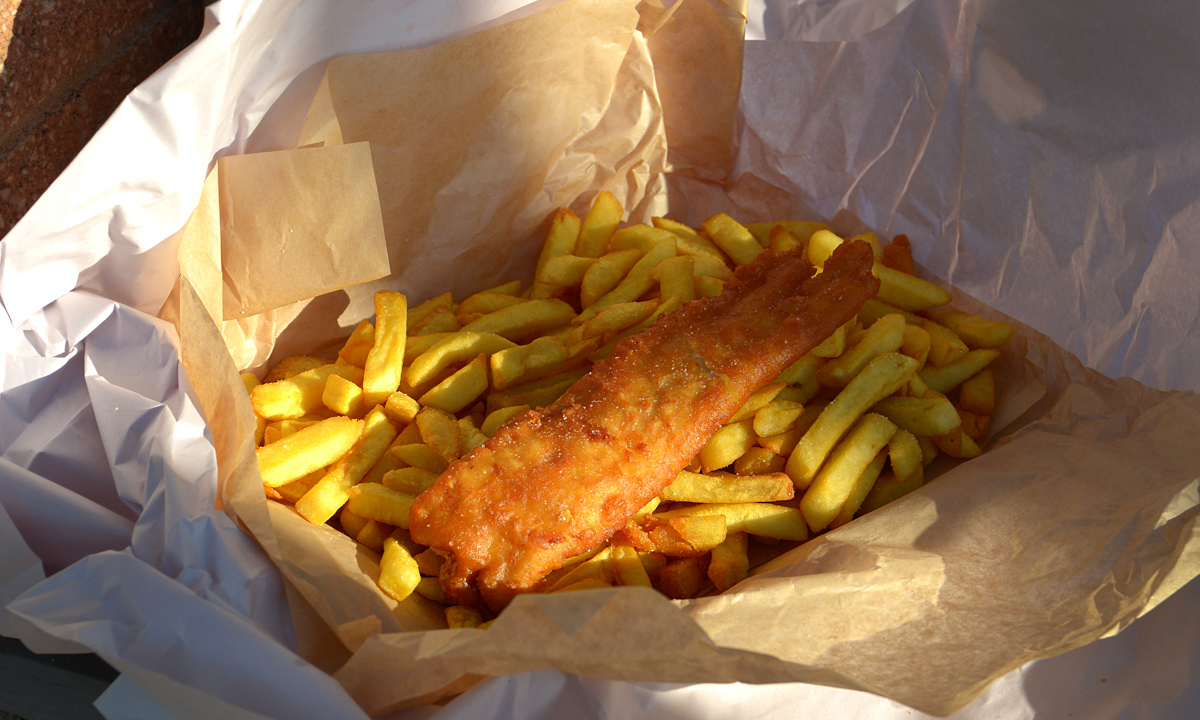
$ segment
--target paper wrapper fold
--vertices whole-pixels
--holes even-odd
[[[157,245],[87,243],[68,263],[84,286],[40,304],[12,290],[20,264],[68,256],[64,239],[42,251],[18,234],[0,247],[0,295],[10,316],[2,417],[6,440],[0,476],[0,538],[15,529],[53,576],[41,581],[22,552],[1,565],[8,633],[64,639],[100,653],[141,683],[157,675],[238,708],[275,717],[347,717],[378,714],[454,695],[481,677],[549,668],[606,678],[674,682],[811,682],[875,692],[927,712],[949,714],[1011,669],[1117,632],[1200,572],[1199,397],[1101,376],[1031,326],[1054,300],[1037,295],[1019,308],[1012,289],[1025,288],[1043,231],[999,235],[976,197],[978,176],[963,172],[1039,116],[1035,74],[1025,67],[1020,83],[993,58],[991,90],[970,84],[984,47],[1001,59],[1014,48],[980,31],[994,17],[972,3],[920,0],[854,42],[741,43],[745,7],[717,0],[666,3],[569,0],[469,35],[403,52],[345,55],[384,49],[383,38],[299,63],[288,52],[309,39],[217,7],[197,53],[226,26],[293,63],[292,76],[249,82],[286,106],[304,106],[281,88],[294,81],[313,97],[290,150],[223,158],[212,173],[206,165],[231,139],[218,133],[190,170],[188,203],[173,199]],[[398,604],[376,589],[377,559],[345,537],[264,499],[253,448],[254,419],[238,373],[302,352],[330,357],[382,287],[403,291],[415,302],[448,290],[458,297],[510,279],[528,280],[550,214],[562,205],[582,214],[602,189],[616,193],[635,222],[661,214],[694,225],[717,211],[745,220],[829,218],[838,230],[908,231],[928,277],[950,278],[958,308],[1014,322],[1018,333],[997,362],[998,404],[985,456],[949,469],[917,493],[787,553],[724,595],[674,602],[643,588],[519,597],[488,631],[445,630],[440,608],[416,596]],[[135,299],[170,296],[158,319],[128,307],[110,269],[134,265],[153,286]],[[263,268],[261,258],[302,247],[303,262]],[[296,15],[331,24],[338,13],[313,3]],[[264,204],[245,217],[244,182]],[[258,105],[242,110],[252,126],[270,114]],[[306,224],[302,241],[280,243],[284,231]],[[1150,379],[1171,368],[1149,362],[1138,376]],[[314,209],[343,218],[317,229]],[[1167,352],[1199,342],[1194,327]],[[989,287],[979,259],[994,263]],[[1092,225],[1091,244],[1111,226]],[[256,171],[283,181],[267,188]]]

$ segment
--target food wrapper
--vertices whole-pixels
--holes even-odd
[[[775,6],[792,38],[742,44],[746,7],[724,1],[497,3],[476,15],[417,3],[395,12],[313,1],[285,13],[269,1],[248,9],[228,0],[210,6],[202,39],[140,87],[0,246],[0,298],[6,311],[0,470],[1,630],[40,651],[94,650],[179,717],[242,711],[270,717],[363,717],[445,699],[487,676],[550,668],[608,679],[671,682],[818,683],[873,692],[935,715],[955,711],[1008,671],[1119,631],[1200,573],[1200,450],[1197,290],[1187,277],[1197,249],[1178,239],[1200,208],[1200,142],[1182,110],[1140,77],[1158,71],[1184,88],[1200,74],[1179,72],[1173,4],[1135,18],[1105,16],[1098,26],[1157,37],[1136,62],[1098,59],[1088,39],[1062,34],[1080,8],[1043,9],[942,0],[916,0],[891,17],[821,22],[784,3]],[[449,289],[459,296],[513,278],[528,280],[550,212],[562,205],[581,211],[605,188],[620,197],[634,222],[662,214],[694,225],[716,211],[744,219],[829,219],[839,231],[907,232],[925,276],[949,286],[959,308],[1015,323],[1017,334],[998,361],[999,404],[985,455],[951,469],[914,494],[789,552],[725,595],[675,602],[639,588],[518,597],[487,632],[441,629],[439,609],[415,597],[397,605],[374,587],[372,558],[347,539],[264,499],[253,455],[253,418],[237,371],[258,371],[290,353],[328,354],[370,310],[374,289],[398,288],[416,302]],[[293,243],[231,210],[229,200],[294,212],[330,228]],[[288,178],[296,167],[325,181],[280,194],[253,173]],[[1112,70],[1110,86],[1099,83],[1087,60]],[[274,247],[297,256],[263,266]]]

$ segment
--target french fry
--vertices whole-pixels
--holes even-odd
[[[295,505],[297,512],[311,523],[320,525],[326,522],[346,503],[350,489],[359,483],[385,452],[398,432],[382,409],[376,407],[365,417],[362,433],[348,452],[343,455],[332,467]]]
[[[765,407],[774,400],[777,395],[786,387],[787,383],[778,380],[764,386],[752,394],[734,414],[729,420],[729,424],[735,423],[754,418],[759,410]]]
[[[861,515],[873,511],[919,488],[923,483],[923,466],[915,473],[904,480],[900,480],[893,472],[889,471],[882,473],[873,486],[857,512]]]
[[[724,288],[724,280],[716,277],[698,275],[694,281],[696,297],[715,297],[720,295]]]
[[[553,337],[540,337],[526,345],[516,346],[493,354],[489,359],[493,389],[500,390],[549,375],[557,370],[567,361],[569,354],[565,345],[559,340]]]
[[[702,222],[703,229],[716,245],[730,257],[736,265],[742,265],[750,262],[765,248],[746,228],[725,213],[720,213],[709,218]]]
[[[673,234],[671,239],[665,240],[652,248],[636,262],[620,282],[612,289],[586,307],[573,322],[580,325],[590,319],[600,310],[611,305],[639,300],[640,296],[653,286],[651,272],[660,262],[675,255],[675,242]]]
[[[324,467],[294,481],[274,488],[280,496],[281,501],[294,505],[325,473]]]
[[[269,420],[293,419],[302,417],[323,407],[323,395],[326,382],[331,375],[337,375],[355,382],[362,382],[362,371],[356,367],[328,364],[296,374],[289,378],[256,386],[251,392],[251,403],[256,414]]]
[[[795,494],[789,477],[784,473],[775,473],[756,475],[707,475],[682,471],[675,480],[660,493],[660,499],[675,502],[711,503],[733,503],[772,502],[791,499]]]
[[[732,272],[728,269],[726,255],[708,238],[688,226],[666,218],[654,217],[651,223],[656,227],[671,232],[678,237],[676,248],[678,253],[693,257],[698,263],[705,263],[705,267],[714,267],[709,262],[719,264],[724,270],[724,275],[714,275],[725,279],[732,276]]]
[[[905,324],[903,317],[898,314],[893,314],[882,317],[870,326],[858,342],[839,356],[828,361],[817,371],[817,378],[824,385],[837,388],[845,387],[867,364],[883,353],[898,351],[903,343]]]
[[[979,349],[970,351],[957,360],[939,367],[934,367],[927,365],[918,373],[922,381],[932,390],[942,393],[947,393],[980,371],[989,364],[999,355],[999,351],[994,349]]]
[[[571,254],[574,250],[579,237],[581,223],[578,217],[570,209],[563,208],[558,210],[553,218],[535,268],[534,277],[540,278],[547,263],[551,258]],[[555,288],[536,279],[531,288],[530,298],[536,300],[549,298]]]
[[[390,471],[383,476],[381,484],[385,487],[395,491],[412,495],[418,495],[433,485],[438,475],[418,467],[405,467]]]
[[[369,320],[362,320],[351,333],[343,347],[338,352],[339,358],[347,363],[360,368],[364,367],[367,355],[374,342],[374,326]]]
[[[482,316],[462,328],[463,330],[496,334],[514,342],[522,342],[543,332],[569,323],[576,315],[572,307],[567,303],[557,299],[535,299]]]
[[[430,446],[449,463],[461,456],[461,432],[457,421],[454,416],[444,411],[434,408],[427,407],[420,410],[413,423],[419,428],[421,441]]]
[[[415,590],[421,579],[416,563],[406,547],[394,537],[388,537],[383,544],[383,552],[380,562],[380,577],[378,582],[380,589],[397,601],[403,601]]]
[[[488,414],[480,428],[481,432],[489,437],[493,436],[500,427],[513,418],[521,414],[530,409],[528,405],[519,405],[501,408]]]
[[[418,400],[421,406],[436,408],[452,414],[465,408],[482,395],[488,389],[487,357],[481,354],[465,366],[422,395]]]
[[[449,307],[438,307],[421,319],[417,325],[410,325],[407,329],[407,334],[414,335],[421,335],[454,332],[460,329],[461,325],[454,311]]]
[[[815,533],[825,529],[837,516],[839,511],[853,492],[857,480],[886,445],[896,430],[896,426],[883,416],[872,413],[868,413],[861,418],[832,452],[822,468],[808,487],[800,503],[800,509],[811,530]]]
[[[990,424],[990,417],[984,415],[980,415],[959,409],[958,413],[962,421],[962,430],[967,436],[973,440],[978,441],[984,438],[987,434]]]
[[[786,470],[799,490],[807,488],[830,452],[841,437],[867,409],[905,383],[916,370],[916,360],[895,352],[880,355],[870,362],[838,395],[825,409],[801,439],[789,458]]]
[[[624,538],[614,537],[608,562],[609,568],[617,584],[626,586],[637,585],[651,587],[651,581],[640,558],[637,550]]]
[[[596,258],[588,258],[571,255],[563,255],[549,259],[539,275],[538,280],[541,284],[554,290],[581,285],[584,276],[589,268],[596,262]]]
[[[787,476],[783,471],[786,465],[786,458],[776,454],[768,449],[760,446],[750,447],[734,464],[734,473],[739,476],[764,475],[778,473]],[[791,487],[790,477],[787,485]]]
[[[389,395],[383,407],[392,419],[399,425],[406,425],[412,422],[420,408],[419,403],[405,393],[398,391]]]
[[[662,261],[651,273],[656,276],[660,286],[663,297],[682,296],[681,301],[687,302],[695,298],[694,270],[695,262],[693,257],[682,255]]]
[[[813,234],[819,230],[829,230],[828,226],[823,223],[806,221],[774,221],[770,222],[756,222],[747,224],[745,228],[765,247],[769,247],[771,234],[777,227],[785,230],[794,236],[802,243],[807,243]]]
[[[407,365],[442,340],[455,334],[452,332],[441,332],[422,335],[409,335],[406,342],[404,364]]]
[[[488,292],[484,291],[470,296],[463,300],[454,310],[455,316],[460,324],[466,324],[480,316],[526,302],[528,301],[511,294]]]
[[[951,298],[949,292],[927,281],[876,262],[872,271],[881,283],[877,300],[914,313],[939,307],[948,304]],[[822,268],[825,260],[843,240],[831,232],[821,230],[814,233],[808,244],[808,258],[818,268]]]
[[[726,539],[719,545],[712,549],[711,558],[706,573],[718,591],[723,592],[745,579],[748,575],[749,565],[747,534],[742,532],[728,533]]]
[[[350,488],[345,504],[353,512],[364,517],[404,529],[409,527],[409,512],[415,496],[395,491],[376,483],[361,483]]]
[[[903,332],[903,340],[900,348],[900,352],[918,361],[918,372],[927,360],[931,345],[930,334],[920,326],[905,324]]]
[[[374,344],[366,359],[362,383],[365,405],[371,407],[385,403],[389,395],[399,389],[407,335],[407,299],[401,294],[390,291],[377,291],[374,297],[376,320]]]
[[[453,605],[446,608],[445,613],[448,628],[453,629],[467,629],[478,628],[482,623],[482,617],[478,611],[472,608],[464,606]]]
[[[434,297],[408,309],[406,313],[406,326],[410,329],[418,325],[426,318],[435,312],[452,309],[453,301],[451,293],[447,292]]]
[[[1003,322],[986,320],[976,315],[972,315],[952,308],[935,309],[925,313],[930,319],[943,325],[952,330],[970,349],[999,348],[1004,346],[1012,336],[1013,325]]]
[[[624,211],[619,200],[610,191],[603,191],[597,195],[591,208],[583,220],[574,252],[578,256],[588,258],[598,258],[603,254],[611,238],[623,217]]]
[[[290,356],[279,361],[262,379],[262,384],[268,384],[287,379],[307,371],[330,364],[326,359],[308,356]]]
[[[791,250],[804,244],[802,240],[782,226],[775,226],[771,231],[769,238],[769,243],[766,247],[776,253],[782,253]]]
[[[278,441],[257,450],[257,459],[264,484],[270,487],[277,487],[294,481],[337,461],[352,448],[362,432],[364,421],[341,417],[334,417],[314,424]]]
[[[845,351],[846,337],[851,328],[855,325],[857,319],[852,319],[845,324],[839,327],[825,340],[815,348],[808,354],[818,358],[831,358],[840,356]]]
[[[930,340],[928,355],[928,361],[931,365],[938,366],[946,365],[959,359],[967,353],[969,349],[961,339],[948,328],[930,320],[925,320],[922,324],[922,328],[928,333]]]
[[[639,250],[643,255],[659,244],[670,241],[673,248],[678,241],[677,236],[669,231],[660,229],[643,224],[635,224],[617,230],[612,236],[607,248],[608,252],[614,252],[633,248]]]
[[[924,319],[918,315],[881,301],[877,297],[866,301],[858,316],[864,327],[868,327],[877,320],[885,315],[896,313],[904,316],[906,324],[920,326]]]
[[[596,338],[608,338],[643,321],[651,315],[660,303],[659,299],[639,302],[628,302],[611,305],[603,308],[598,311],[589,319],[579,326],[579,340],[585,340]]]
[[[431,601],[444,604],[447,600],[443,589],[438,578],[430,577],[422,577],[413,591]]]
[[[775,398],[766,405],[757,410],[753,416],[752,429],[759,438],[784,432],[788,428],[794,425],[803,412],[804,408],[801,404],[793,401]]]
[[[938,449],[952,457],[967,459],[977,457],[981,454],[981,450],[977,444],[970,436],[966,434],[961,426],[947,434],[933,437]]]
[[[554,592],[594,575],[604,573],[607,568],[607,561],[612,551],[610,545],[593,554],[590,558],[574,564],[565,572],[554,575],[548,576],[544,592]]]
[[[445,457],[431,446],[422,442],[399,445],[393,445],[389,450],[390,454],[401,460],[408,466],[422,469],[435,475],[439,475],[446,470],[449,464]]]
[[[684,599],[698,596],[703,590],[706,584],[707,556],[682,558],[666,563],[659,571],[657,577],[657,589],[668,597],[676,599]]]
[[[916,436],[938,436],[948,433],[961,426],[961,420],[954,406],[943,396],[936,396],[924,397],[887,397],[875,404],[871,411],[885,416],[899,427]]]
[[[352,538],[356,538],[369,521],[367,519],[352,512],[347,508],[343,507],[338,514],[338,519],[344,533]]]
[[[753,420],[749,419],[725,425],[714,433],[698,454],[702,469],[707,472],[729,466],[740,457],[754,444],[757,439],[752,428]]]
[[[961,410],[983,416],[990,416],[994,413],[995,401],[995,383],[993,370],[985,368],[963,382],[959,388],[959,398],[958,405]]]
[[[368,519],[364,525],[354,537],[357,542],[375,552],[379,553],[383,551],[385,542],[392,530],[391,526]]]
[[[855,481],[845,501],[835,517],[829,524],[829,529],[835,529],[851,521],[878,479],[888,459],[888,452],[882,449],[866,467]]]
[[[921,472],[923,467],[923,456],[919,442],[915,436],[906,430],[898,428],[888,443],[888,457],[893,471],[899,480],[907,480],[914,474]]]
[[[324,405],[338,414],[350,417],[361,417],[365,411],[363,390],[357,384],[338,375],[330,375],[326,382],[322,395],[322,401]]]
[[[580,294],[580,303],[583,308],[589,307],[601,297],[616,287],[643,255],[642,251],[636,248],[626,250],[611,252],[599,257],[595,263],[588,268],[581,281]]]
[[[558,374],[512,386],[500,391],[491,393],[487,399],[487,409],[489,413],[505,407],[525,405],[534,408],[544,407],[556,400],[576,381],[588,372],[588,368]]]
[[[472,360],[482,354],[489,355],[510,348],[517,347],[515,343],[498,335],[486,332],[464,331],[446,336],[410,362],[403,377],[410,386],[418,386],[426,382],[447,368]]]
[[[767,503],[724,503],[695,505],[683,508],[675,508],[653,516],[662,519],[687,517],[720,515],[725,517],[727,532],[746,532],[752,535],[783,540],[805,541],[808,537],[808,530],[803,517],[797,508]]]

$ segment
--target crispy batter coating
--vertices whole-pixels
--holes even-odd
[[[872,253],[866,242],[843,243],[829,258],[821,274],[814,276],[801,247],[780,255],[768,251],[739,269],[721,296],[693,301],[617,345],[615,351],[543,412],[531,411],[499,430],[493,438],[453,464],[411,507],[410,530],[414,541],[454,554],[441,577],[446,594],[459,604],[476,605],[481,598],[495,612],[505,606],[515,594],[536,589],[544,576],[570,558],[599,544],[625,525],[627,520],[675,478],[713,434],[757,390],[855,316],[880,285],[871,273]]]

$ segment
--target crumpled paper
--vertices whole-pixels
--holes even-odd
[[[799,679],[873,690],[932,711],[952,710],[1023,658],[1056,653],[1122,627],[1195,575],[1196,462],[1187,455],[1199,415],[1194,394],[1165,394],[1091,373],[1028,326],[1004,360],[1023,384],[1011,395],[997,448],[894,507],[828,535],[749,581],[757,596],[784,599],[770,627],[784,627],[808,604],[833,616],[810,646],[788,635],[744,632],[733,595],[680,604],[691,620],[653,593],[603,593],[570,599],[524,598],[487,633],[388,633],[334,626],[358,651],[348,662],[308,613],[330,616],[265,559],[284,555],[267,534],[250,543],[214,504],[230,499],[242,526],[271,527],[279,512],[245,493],[247,413],[235,403],[205,404],[237,387],[229,354],[200,354],[225,375],[185,377],[171,326],[152,318],[177,283],[180,312],[210,313],[196,286],[180,281],[177,251],[213,156],[290,146],[329,56],[395,47],[396,40],[367,22],[337,43],[310,42],[345,13],[309,3],[272,18],[224,2],[210,9],[206,32],[195,47],[143,86],[0,247],[0,297],[7,313],[1,505],[50,578],[42,582],[22,549],[4,591],[29,590],[6,606],[8,629],[32,644],[69,640],[99,652],[125,672],[156,687],[188,686],[242,708],[272,716],[354,716],[431,698],[470,684],[468,673],[509,672],[554,664],[569,671],[640,679],[777,681]],[[1165,116],[1166,139],[1158,144],[1132,113],[1114,112],[1106,133],[1073,133],[1089,103],[1049,76],[1075,62],[1042,49],[1021,30],[1078,13],[919,0],[856,42],[747,44],[732,185],[716,185],[723,164],[689,166],[685,155],[663,189],[671,217],[695,223],[715,208],[757,218],[789,213],[841,218],[916,238],[918,260],[972,303],[968,293],[1049,334],[1093,367],[1167,388],[1199,387],[1186,351],[1196,343],[1194,288],[1176,279],[1191,251],[1175,239],[1200,195],[1189,181],[1188,128],[1170,124],[1175,108],[1126,79],[1179,55],[1167,40],[1116,76]],[[918,678],[900,640],[915,636],[928,649],[987,648],[945,678]],[[105,192],[79,193],[125,152],[119,136],[133,127],[157,129],[125,181]],[[425,697],[370,682],[380,663],[420,660]],[[617,644],[618,663],[595,654],[630,608],[659,644]],[[827,593],[871,611],[869,621],[845,624],[851,639],[830,641],[846,619],[818,601]],[[198,108],[190,99],[215,66],[228,72],[225,99]],[[515,663],[512,650],[537,626],[554,641]],[[1171,37],[1172,8],[1151,12],[1133,27]],[[465,29],[444,19],[419,26],[417,45]],[[511,227],[510,241],[534,248],[531,217]],[[877,595],[906,600],[881,617],[869,600]],[[195,134],[172,133],[171,114],[194,118]],[[1053,519],[1028,526],[1029,508],[1054,508]],[[214,324],[205,344],[183,347],[221,347],[227,340]],[[1072,631],[1049,639],[1037,628],[1065,623]],[[372,610],[359,615],[368,626],[389,616]],[[1005,642],[974,646],[981,630]],[[285,593],[295,616],[291,627],[281,610]],[[1058,66],[1024,62],[1048,53]],[[978,582],[993,592],[979,603]]]

